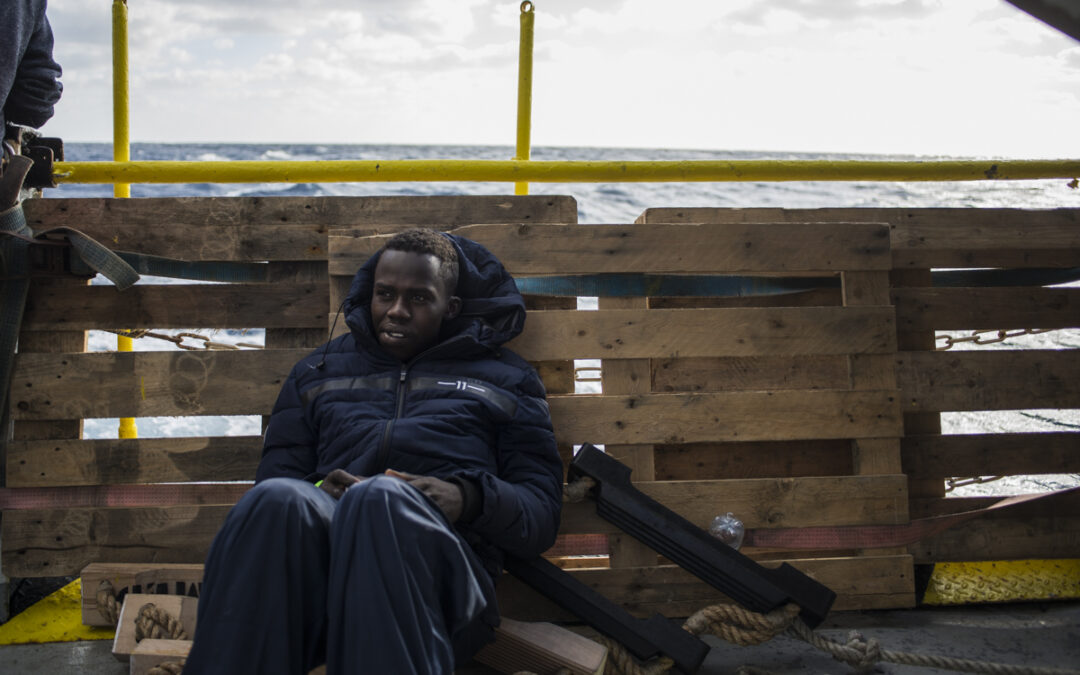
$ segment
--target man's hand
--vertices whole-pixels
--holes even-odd
[[[419,490],[439,506],[450,523],[455,523],[461,517],[464,505],[461,488],[453,483],[429,476],[420,476],[388,469],[384,474],[404,480]]]
[[[349,487],[365,479],[355,476],[341,469],[333,469],[322,481],[320,488],[326,492],[335,499],[339,499]]]

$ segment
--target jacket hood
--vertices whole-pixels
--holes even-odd
[[[524,300],[513,279],[496,257],[480,244],[452,234],[442,233],[456,247],[459,263],[459,279],[455,294],[462,299],[462,310],[456,318],[442,324],[439,339],[440,343],[462,335],[475,345],[494,349],[516,337],[523,329],[526,313]],[[347,324],[360,345],[379,348],[373,329],[370,310],[375,269],[381,254],[379,250],[363,264],[354,277],[343,309]]]

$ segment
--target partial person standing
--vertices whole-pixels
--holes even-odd
[[[18,153],[19,127],[41,128],[53,115],[54,107],[62,94],[61,68],[53,58],[53,34],[46,16],[47,0],[1,0],[0,5],[0,103],[0,127],[3,132],[7,152]]]

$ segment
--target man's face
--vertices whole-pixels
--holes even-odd
[[[443,320],[454,318],[460,310],[460,299],[450,295],[440,274],[441,263],[434,255],[386,249],[381,255],[375,270],[371,309],[371,317],[377,339],[385,350],[404,363],[436,343]]]

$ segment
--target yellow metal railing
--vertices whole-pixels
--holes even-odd
[[[516,194],[528,194],[528,182],[557,182],[562,183],[607,182],[939,181],[1073,179],[1080,175],[1080,160],[866,161],[801,161],[769,160],[727,161],[531,161],[531,120],[534,5],[528,1],[521,3],[516,151],[514,160],[438,160],[278,162],[130,162],[128,150],[127,0],[113,0],[114,54],[114,162],[57,162],[53,168],[57,183],[113,183],[116,196],[128,196],[131,183],[377,182],[514,182]]]
[[[531,122],[532,76],[534,33],[534,5],[527,0],[521,3],[519,50],[519,72],[517,114],[517,131],[515,160],[528,161],[531,156]],[[529,190],[527,182],[515,182],[515,195],[527,195]]]
[[[112,10],[113,70],[113,158],[116,163],[130,162],[129,84],[127,25],[127,7],[126,0],[114,0]],[[137,438],[137,427],[133,418],[119,418],[118,435],[121,439]],[[132,338],[117,335],[117,352],[133,352],[133,342]],[[114,198],[130,198],[130,183],[114,183]]]
[[[772,160],[722,161],[562,161],[470,160],[328,161],[219,161],[197,162],[148,161],[120,162],[56,162],[53,169],[57,183],[245,183],[268,182],[536,182],[581,183],[614,182],[898,181],[942,181],[1070,179],[1080,175],[1080,160],[860,161],[784,161]]]

